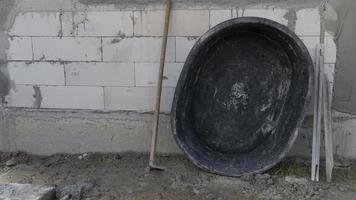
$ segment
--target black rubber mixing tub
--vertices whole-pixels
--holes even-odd
[[[267,19],[251,17],[245,17],[226,21],[207,31],[196,43],[188,56],[179,79],[175,93],[171,116],[171,121],[174,137],[179,146],[189,158],[193,162],[202,169],[223,175],[234,176],[251,173],[263,172],[279,162],[287,153],[296,139],[297,131],[304,117],[312,83],[313,67],[311,58],[306,48],[300,39],[291,31],[287,27]]]

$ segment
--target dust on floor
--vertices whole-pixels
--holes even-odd
[[[12,153],[8,154],[2,153],[0,157],[0,183],[27,183],[45,185],[53,185],[57,187],[57,199],[70,199],[74,200],[83,199],[97,199],[108,200],[113,199],[135,200],[152,199],[185,200],[190,199],[195,200],[202,199],[213,200],[236,199],[286,199],[290,200],[299,199],[338,199],[343,200],[356,199],[356,171],[350,167],[339,168],[335,169],[333,183],[326,183],[324,179],[318,183],[309,182],[309,167],[305,161],[300,161],[291,160],[283,162],[266,173],[253,176],[244,176],[239,178],[225,177],[205,172],[197,168],[183,156],[162,156],[158,157],[159,162],[168,168],[163,172],[154,171],[149,173],[145,170],[148,162],[148,156],[144,154],[127,153],[122,155],[116,154],[92,154],[70,155],[57,155],[45,157],[28,155],[23,153]]]

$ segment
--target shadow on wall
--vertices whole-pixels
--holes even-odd
[[[354,78],[356,75],[356,56],[355,58],[356,50],[356,1],[352,0],[331,0],[330,3],[337,13],[338,18],[336,23],[332,24],[328,24],[328,29],[330,29],[336,34],[335,36],[338,49],[337,54],[336,70],[334,90],[333,107],[335,109],[342,112],[346,112],[352,114],[356,114],[356,79]]]
[[[6,50],[9,46],[6,32],[6,27],[9,13],[14,5],[15,1],[9,0],[0,0],[0,104],[4,102],[4,98],[9,92],[9,83],[7,67],[6,54]]]
[[[9,81],[7,75],[6,77],[6,73],[2,72],[4,68],[1,66],[2,65],[0,60],[0,102],[0,103],[4,103],[4,98],[9,92]]]

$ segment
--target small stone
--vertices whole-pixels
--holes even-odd
[[[70,185],[68,185],[61,188],[57,188],[57,192],[56,195],[59,200],[67,195],[70,195],[72,200],[79,200],[83,198],[89,191],[93,189],[96,184],[96,181],[94,180],[82,180]]]
[[[281,195],[277,194],[275,196],[274,195],[272,199],[275,200],[283,200],[283,197]]]
[[[267,182],[269,185],[273,185],[274,184],[273,179],[269,178],[267,181]]]
[[[206,195],[206,198],[212,198],[214,195],[210,193]]]
[[[271,178],[271,175],[267,173],[263,174],[266,178]]]
[[[132,194],[133,192],[133,190],[129,189],[125,191],[129,194]]]
[[[328,185],[323,185],[321,186],[323,190],[327,190],[331,187]]]
[[[45,163],[44,165],[45,167],[49,167],[53,164],[49,162],[47,163]]]
[[[119,160],[122,159],[122,156],[118,154],[117,153],[114,157],[115,160]]]
[[[255,177],[255,179],[266,179],[270,178],[270,175],[268,174],[256,174]]]
[[[253,175],[249,174],[241,176],[241,180],[246,181],[251,181],[253,179]]]
[[[265,177],[261,174],[257,174],[253,177],[256,179],[263,179]]]
[[[291,176],[286,176],[285,179],[285,181],[291,184],[303,185],[307,183],[308,181],[307,179],[303,178],[299,178]]]
[[[351,179],[352,178],[351,174],[348,174],[346,175],[347,179]]]
[[[17,162],[13,156],[11,159],[10,159],[5,163],[7,167],[8,166],[9,167],[14,166],[18,163]]]
[[[71,195],[66,195],[64,196],[59,200],[71,200]]]
[[[337,188],[342,192],[346,191],[346,189],[344,187],[340,186]]]
[[[149,184],[148,183],[141,181],[139,181],[138,184],[140,187],[145,187]]]
[[[78,156],[79,161],[80,160],[87,160],[89,158],[89,154],[88,153],[84,153]]]
[[[194,188],[193,191],[194,194],[197,195],[200,193],[198,189]]]

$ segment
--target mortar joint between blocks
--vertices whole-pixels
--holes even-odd
[[[103,92],[102,93],[103,97],[102,95],[103,101],[103,109],[106,110],[107,109],[106,106],[107,108],[106,103],[106,99],[105,88],[106,87],[102,86],[102,90]]]
[[[64,74],[64,85],[67,86],[67,78],[66,65],[63,63],[62,62]]]
[[[104,50],[103,45],[103,38],[101,35],[100,39],[100,43],[101,47],[100,48],[101,57],[101,61],[102,63],[104,59],[103,58],[103,54]]]
[[[133,66],[134,76],[134,86],[135,88],[137,84],[136,81],[136,62],[133,62]]]
[[[211,28],[211,10],[209,10],[208,18],[209,24],[209,28]]]
[[[34,59],[35,55],[34,57],[34,49],[33,40],[32,36],[30,37],[31,43],[31,47],[32,53],[31,51],[32,55],[32,61],[34,61],[35,57]]]

